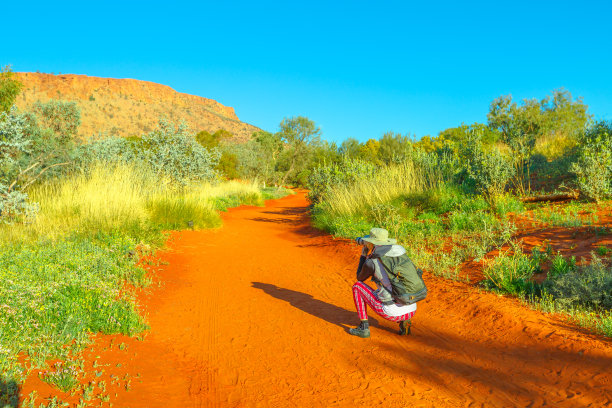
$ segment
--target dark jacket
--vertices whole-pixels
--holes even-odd
[[[374,250],[367,256],[361,256],[357,272],[357,280],[364,281],[371,277],[377,287],[375,294],[380,301],[387,304],[394,303],[392,293],[392,287],[381,261],[380,257],[399,257],[405,254],[406,250],[401,245],[383,245],[374,247]]]

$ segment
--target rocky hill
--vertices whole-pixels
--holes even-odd
[[[246,141],[258,128],[239,120],[233,108],[225,106],[211,99],[177,92],[168,86],[155,83],[131,79],[120,79],[91,77],[83,75],[58,75],[39,73],[16,73],[18,78],[25,86],[15,103],[21,109],[26,109],[37,100],[44,101],[55,99],[74,101],[80,106],[82,123],[78,135],[83,138],[112,135],[125,136],[141,135],[154,129],[160,117],[165,117],[177,123],[184,119],[194,132],[206,130],[212,133],[221,128],[233,133],[239,141]]]

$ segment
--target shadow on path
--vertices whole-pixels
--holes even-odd
[[[20,388],[14,380],[7,380],[0,379],[0,407],[18,408],[19,404],[19,400]]]
[[[311,315],[343,328],[348,333],[348,328],[356,326],[359,321],[356,311],[350,311],[334,305],[314,298],[311,295],[296,291],[279,287],[272,284],[257,282],[252,282],[252,287],[259,289],[271,296],[287,302],[296,308],[301,310]],[[369,317],[370,325],[376,327],[380,327],[376,319]]]

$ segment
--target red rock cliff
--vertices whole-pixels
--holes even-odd
[[[82,122],[79,133],[81,137],[114,135],[125,136],[140,135],[155,128],[160,117],[165,117],[177,123],[183,119],[195,133],[205,129],[211,133],[219,129],[224,129],[229,131],[242,141],[248,140],[252,133],[259,129],[238,119],[233,108],[225,106],[211,99],[177,92],[168,86],[155,83],[131,79],[120,79],[91,77],[83,75],[58,75],[38,73],[16,73],[17,77],[25,86],[15,103],[21,109],[26,109],[37,100],[46,101],[50,99],[59,99],[76,102],[81,109],[81,118]]]

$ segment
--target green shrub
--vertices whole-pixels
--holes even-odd
[[[513,196],[509,195],[505,195],[500,197],[497,201],[495,208],[495,212],[500,216],[504,216],[508,213],[519,213],[525,210],[524,204],[517,198]]]
[[[583,194],[590,199],[597,202],[612,197],[612,121],[602,121],[597,123],[588,130],[582,138],[580,151],[578,161],[572,164],[570,171],[576,175],[578,186]]]
[[[306,184],[309,190],[308,198],[315,204],[321,201],[324,195],[335,187],[342,185],[349,186],[359,180],[363,180],[373,177],[376,173],[377,168],[372,163],[356,159],[345,158],[339,163],[334,163],[317,167],[311,171]]]
[[[470,212],[458,211],[450,214],[448,219],[450,231],[478,231],[485,230],[488,226],[490,227],[499,223],[496,217],[492,214],[484,211]]]
[[[498,199],[505,191],[506,186],[511,177],[515,174],[515,169],[509,159],[495,148],[485,151],[481,145],[475,142],[470,148],[471,152],[471,157],[468,163],[467,171],[469,176],[475,184],[477,192],[479,192],[491,207],[495,208]]]
[[[553,278],[567,273],[576,269],[576,260],[574,256],[569,257],[565,259],[559,252],[552,260],[550,269],[547,277]]]
[[[612,307],[612,267],[606,264],[594,254],[592,254],[592,262],[588,265],[578,267],[563,274],[559,274],[551,276],[543,282],[543,287],[554,299],[558,304],[567,309],[578,307],[586,307],[598,310],[610,310]]]
[[[24,85],[21,82],[14,78],[14,74],[9,66],[5,66],[0,71],[0,113],[9,112]]]
[[[79,153],[79,161],[82,167],[86,168],[95,162],[123,163],[138,167],[142,167],[151,171],[158,177],[169,179],[178,186],[183,186],[200,181],[211,181],[217,178],[218,174],[215,168],[219,164],[220,154],[217,149],[208,150],[200,145],[184,124],[177,126],[170,122],[161,119],[158,128],[140,139],[132,140],[127,140],[116,137],[96,141],[83,147]]]
[[[610,251],[611,250],[607,247],[602,245],[600,246],[598,246],[596,250],[598,255],[601,256],[606,256]]]
[[[534,284],[530,281],[535,271],[534,265],[530,257],[524,254],[520,245],[514,244],[510,251],[502,253],[486,266],[483,271],[486,278],[485,285],[514,295],[524,294],[529,293],[534,291]]]

